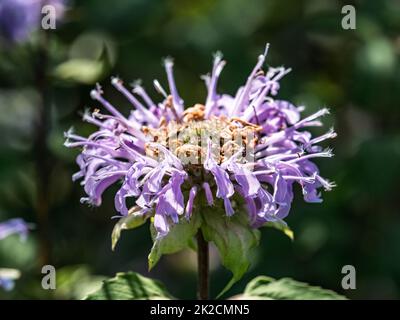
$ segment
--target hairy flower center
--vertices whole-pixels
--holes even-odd
[[[212,157],[219,164],[241,151],[236,160],[243,163],[249,162],[258,139],[258,133],[261,129],[260,126],[244,121],[238,118],[228,118],[224,116],[214,116],[209,119],[205,119],[205,105],[197,104],[192,107],[184,111],[182,119],[178,122],[174,121],[169,122],[165,121],[161,121],[161,125],[157,128],[143,127],[142,130],[147,136],[149,143],[146,144],[146,154],[153,158],[159,159],[163,156],[155,144],[160,144],[168,149],[181,160],[185,166],[193,166],[202,165],[205,160],[207,152],[208,141],[211,140],[212,144]]]

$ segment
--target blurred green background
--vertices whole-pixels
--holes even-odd
[[[219,91],[233,93],[245,80],[266,42],[272,43],[266,64],[273,66],[286,65],[294,70],[281,81],[279,97],[307,107],[306,114],[328,105],[332,114],[324,119],[326,126],[317,132],[323,133],[333,124],[339,136],[330,143],[336,155],[333,159],[318,159],[323,175],[337,182],[338,187],[325,195],[323,204],[305,204],[299,194],[287,221],[296,234],[294,243],[274,229],[262,229],[262,239],[251,268],[242,280],[230,291],[232,295],[241,291],[251,278],[263,274],[278,278],[286,276],[335,290],[351,298],[400,298],[400,207],[399,203],[400,151],[400,2],[395,0],[342,1],[322,0],[245,0],[197,1],[181,0],[161,1],[126,0],[102,1],[89,0],[72,2],[63,23],[57,23],[57,30],[33,33],[26,43],[11,46],[0,43],[0,220],[20,216],[37,226],[24,244],[15,236],[0,242],[0,266],[20,269],[23,275],[12,292],[0,291],[0,299],[52,298],[63,299],[80,298],[99,284],[103,277],[113,276],[116,272],[132,270],[162,280],[176,297],[196,298],[196,272],[195,255],[189,251],[164,257],[151,273],[147,273],[147,255],[151,247],[148,225],[123,234],[115,252],[111,251],[110,235],[114,224],[113,189],[107,190],[102,207],[91,208],[78,202],[84,192],[78,183],[72,184],[71,176],[77,169],[75,162],[76,151],[63,148],[63,134],[71,125],[84,136],[94,128],[82,123],[80,115],[85,109],[97,106],[88,94],[96,81],[103,83],[107,97],[126,114],[130,107],[110,85],[110,76],[118,75],[128,83],[140,78],[154,99],[159,98],[152,88],[152,78],[166,82],[161,59],[171,55],[175,60],[177,84],[187,106],[205,100],[205,87],[199,76],[210,71],[214,51],[221,50],[228,63],[220,80]],[[216,251],[212,251],[212,295],[217,294],[230,277],[230,273],[219,265]],[[58,290],[46,291],[41,288],[41,266],[49,262],[57,268]],[[357,14],[357,30],[343,30],[341,9],[344,4],[354,4]],[[357,272],[357,289],[344,291],[341,287],[343,265],[354,265]]]

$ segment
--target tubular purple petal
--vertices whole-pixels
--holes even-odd
[[[189,198],[186,206],[185,213],[186,213],[185,216],[188,220],[191,217],[192,213],[194,200],[196,196],[197,192],[197,186],[194,186],[190,189],[189,194]]]

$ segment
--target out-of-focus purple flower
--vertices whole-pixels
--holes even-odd
[[[21,240],[25,240],[29,231],[32,226],[24,221],[23,219],[19,218],[14,218],[16,219],[11,219],[4,222],[0,223],[0,240],[4,239],[9,236],[16,234],[20,235]],[[20,274],[19,270],[11,269],[4,269],[0,268],[0,287],[7,291],[13,290],[15,284],[15,280],[19,278]]]
[[[279,81],[291,70],[281,67],[262,70],[269,46],[261,55],[246,82],[234,96],[217,93],[217,82],[225,63],[220,54],[215,55],[211,74],[203,77],[208,92],[205,103],[186,108],[178,92],[173,75],[173,62],[170,58],[165,61],[169,94],[158,81],[154,81],[155,88],[165,99],[157,104],[150,98],[142,86],[135,84],[132,90],[127,89],[119,78],[112,78],[112,84],[132,105],[134,109],[128,117],[124,115],[103,97],[103,90],[98,85],[91,93],[91,97],[99,103],[109,114],[102,114],[97,110],[92,114],[86,113],[83,119],[99,128],[87,138],[67,131],[65,146],[83,148],[77,159],[80,170],[73,176],[73,180],[81,179],[87,196],[81,201],[97,206],[101,205],[103,192],[110,186],[121,181],[121,186],[115,197],[115,209],[123,216],[128,214],[127,199],[133,198],[140,214],[154,217],[154,225],[160,238],[168,233],[172,224],[179,223],[182,216],[189,220],[195,213],[196,199],[205,199],[210,207],[219,201],[228,216],[235,214],[242,202],[247,210],[251,226],[258,227],[269,221],[280,221],[288,215],[294,197],[293,188],[294,184],[300,185],[306,202],[321,202],[320,189],[331,190],[334,184],[321,177],[318,168],[313,162],[314,158],[333,157],[331,149],[322,149],[317,143],[337,136],[333,130],[314,138],[306,128],[322,125],[320,118],[330,112],[325,108],[302,119],[303,107],[298,107],[286,101],[274,99],[279,89]],[[245,201],[233,201],[240,196]]]
[[[0,288],[2,288],[6,291],[10,291],[14,288],[15,284],[15,280],[16,280],[20,277],[20,273],[18,270],[14,269],[1,269],[0,267]]]
[[[11,219],[4,222],[0,223],[0,240],[1,240],[11,235],[16,234],[20,235],[21,239],[25,240],[31,227],[30,224],[26,223],[23,219],[19,218],[14,218],[16,219]]]
[[[63,17],[65,9],[65,0],[0,0],[0,35],[8,41],[11,42],[22,42],[26,40],[33,30],[40,28],[41,24],[43,6],[50,5],[54,7],[56,12],[56,19],[60,19]]]
[[[2,288],[7,291],[11,291],[14,288],[15,284],[14,280],[6,277],[1,277],[0,275],[0,288]]]

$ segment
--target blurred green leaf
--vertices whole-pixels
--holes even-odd
[[[357,62],[360,68],[366,72],[372,73],[372,75],[377,74],[386,74],[394,71],[396,62],[396,54],[395,49],[392,45],[391,41],[387,39],[383,36],[379,37],[373,38],[367,41],[363,49],[359,53]]]
[[[109,60],[112,65],[114,65],[117,55],[116,51],[115,42],[109,34],[102,32],[94,31],[90,31],[79,35],[74,41],[71,45],[69,49],[69,59],[82,59],[97,60],[104,54],[104,50],[106,50],[108,55]]]
[[[55,292],[57,299],[81,299],[85,297],[90,293],[101,288],[102,282],[106,278],[103,276],[95,275],[91,274],[88,266],[84,265],[73,265],[71,266],[67,266],[57,270],[57,289]]]
[[[95,83],[102,75],[104,70],[104,66],[103,62],[99,61],[95,61],[86,59],[73,59],[63,63],[56,67],[54,72],[54,76],[62,80],[78,82],[78,83],[91,84]]]
[[[20,237],[17,235],[12,235],[0,241],[0,259],[2,267],[6,267],[10,266],[18,268],[24,272],[30,269],[36,265],[37,261],[38,245],[34,233],[31,233],[25,241],[21,241]]]
[[[114,278],[103,281],[102,288],[88,295],[84,300],[133,300],[140,299],[144,300],[161,299],[171,299],[173,298],[166,290],[164,286],[161,282],[145,277],[133,272],[126,273],[118,273]]]
[[[243,294],[237,298],[242,299],[262,299],[285,300],[342,300],[347,298],[332,291],[315,286],[311,286],[306,283],[301,282],[288,278],[283,278],[278,280],[265,276],[259,276],[248,283]]]
[[[253,249],[258,245],[260,235],[259,230],[250,228],[246,213],[238,211],[231,217],[227,217],[221,206],[217,206],[210,208],[204,208],[202,215],[203,221],[201,229],[206,240],[214,243],[218,249],[223,265],[233,273],[233,277],[217,297],[222,295],[231,288],[233,284],[240,280],[250,265],[250,257]]]
[[[54,76],[60,80],[76,82],[86,84],[93,84],[103,77],[111,67],[110,62],[108,51],[106,47],[104,47],[102,53],[98,59],[74,58],[62,63],[55,68],[54,72]]]

